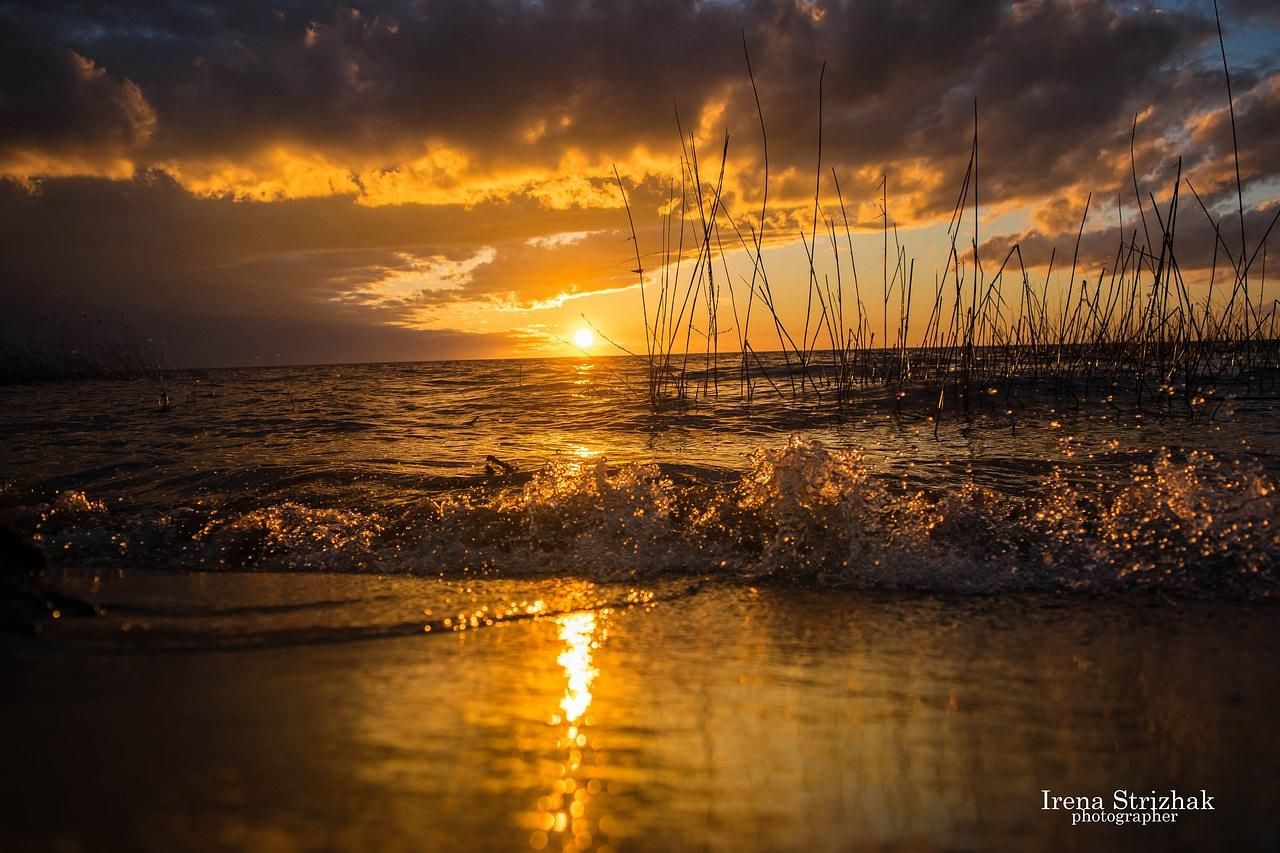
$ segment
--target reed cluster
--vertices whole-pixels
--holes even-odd
[[[975,397],[1017,400],[1020,394],[1043,390],[1066,396],[1133,394],[1136,400],[1213,413],[1230,394],[1275,392],[1280,366],[1277,301],[1266,294],[1265,248],[1280,213],[1251,241],[1247,239],[1229,72],[1223,50],[1236,163],[1236,198],[1240,229],[1238,244],[1177,166],[1165,203],[1142,187],[1135,166],[1132,177],[1139,221],[1119,227],[1115,252],[1095,273],[1083,270],[1079,251],[1094,197],[1086,199],[1069,266],[1052,253],[1043,276],[1029,269],[1018,244],[1002,258],[981,258],[978,109],[975,101],[971,152],[947,230],[949,242],[945,265],[934,276],[927,299],[919,299],[916,263],[903,245],[890,213],[888,175],[880,181],[879,281],[867,281],[865,258],[860,278],[848,208],[837,171],[822,162],[822,79],[818,83],[817,150],[813,202],[797,228],[808,262],[807,274],[784,284],[771,277],[765,262],[765,244],[787,235],[769,234],[769,141],[756,81],[744,39],[744,54],[760,125],[764,177],[759,210],[733,211],[724,188],[730,138],[725,135],[717,164],[708,170],[700,159],[696,138],[676,121],[681,140],[679,182],[672,178],[661,222],[657,275],[648,278],[625,185],[615,172],[631,230],[646,339],[642,358],[647,378],[646,395],[654,409],[691,404],[704,395],[736,394],[749,401],[761,393],[845,405],[874,393],[925,399],[938,416],[951,405],[968,409]],[[1215,240],[1206,289],[1197,297],[1182,274],[1177,236],[1180,214],[1193,198],[1193,215],[1208,217]],[[803,324],[784,322],[778,301],[783,287],[797,288],[805,308]],[[751,273],[730,273],[727,254],[743,251]],[[769,329],[764,346],[751,339],[749,329]],[[1053,279],[1067,272],[1065,292]]]

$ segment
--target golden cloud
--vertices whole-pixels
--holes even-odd
[[[271,201],[351,194],[360,205],[374,206],[412,204],[472,206],[527,196],[550,209],[622,207],[614,181],[614,165],[625,178],[637,182],[673,170],[672,160],[654,155],[643,147],[626,152],[616,163],[605,156],[590,157],[578,149],[569,149],[550,165],[500,164],[485,166],[463,148],[433,140],[418,151],[392,160],[396,165],[386,166],[387,159],[368,155],[334,154],[296,144],[278,143],[264,146],[251,155],[237,158],[170,158],[153,164],[191,193],[208,197],[229,197],[243,201]]]

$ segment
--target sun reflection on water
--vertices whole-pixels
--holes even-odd
[[[529,817],[531,847],[536,850],[549,849],[610,851],[601,832],[600,798],[604,787],[598,776],[599,755],[587,756],[594,752],[586,730],[590,722],[587,712],[593,700],[592,685],[599,673],[593,662],[593,654],[606,635],[600,623],[608,611],[573,613],[557,617],[558,635],[564,646],[557,659],[567,682],[559,704],[560,713],[550,715],[549,725],[563,728],[556,741],[557,761],[549,784],[550,794],[539,797]]]
[[[566,646],[557,659],[565,672],[568,681],[564,696],[561,700],[560,706],[564,712],[564,720],[573,729],[591,703],[592,697],[590,687],[599,671],[592,665],[592,649],[595,643],[596,615],[590,612],[565,615],[557,619],[560,628],[559,636]]]
[[[594,380],[593,373],[595,365],[589,360],[584,360],[574,365],[574,374],[572,380],[572,384],[576,386],[584,386],[591,385]]]

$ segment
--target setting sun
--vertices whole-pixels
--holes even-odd
[[[573,343],[577,348],[586,350],[596,343],[596,334],[589,328],[580,328],[573,334]]]

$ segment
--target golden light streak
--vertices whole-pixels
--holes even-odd
[[[576,724],[592,702],[591,685],[599,671],[592,666],[592,650],[596,625],[595,613],[587,612],[558,617],[556,621],[560,627],[559,636],[566,646],[556,660],[565,671],[567,685],[560,706],[564,713],[564,720],[572,725]]]
[[[152,164],[195,195],[233,198],[243,201],[266,201],[346,195],[367,206],[413,204],[470,206],[525,197],[553,211],[574,208],[613,209],[622,206],[612,179],[615,161],[626,180],[637,182],[651,176],[668,174],[673,168],[671,156],[654,154],[641,145],[627,151],[590,155],[576,148],[567,148],[553,160],[537,163],[486,162],[467,149],[439,140],[430,140],[415,148],[374,152],[334,152],[284,141],[266,143],[254,152],[234,158],[172,158]]]
[[[529,844],[534,849],[609,850],[601,829],[600,799],[606,786],[588,770],[593,762],[586,757],[593,748],[585,730],[590,720],[585,714],[592,702],[592,684],[599,673],[591,658],[604,634],[594,611],[557,616],[558,635],[564,646],[556,660],[564,672],[566,684],[559,706],[562,713],[551,717],[551,725],[564,727],[556,742],[556,749],[560,756],[547,783],[549,793],[538,798],[533,809],[525,815],[525,825],[530,829]]]

